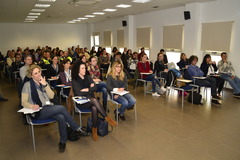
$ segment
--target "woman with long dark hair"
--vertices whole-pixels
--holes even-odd
[[[91,108],[92,112],[92,137],[94,141],[97,141],[98,139],[97,129],[98,113],[100,113],[111,126],[116,126],[116,121],[115,121],[110,117],[107,115],[105,110],[98,100],[95,98],[94,93],[95,92],[97,91],[97,88],[94,82],[90,76],[88,75],[86,75],[86,67],[85,63],[79,61],[75,63],[74,64],[72,70],[72,86],[74,94],[74,96],[84,96],[88,98],[89,98],[90,102],[85,103],[84,105],[78,106],[79,107]]]

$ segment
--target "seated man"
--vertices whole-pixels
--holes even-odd
[[[229,82],[229,83],[233,89],[233,95],[234,97],[238,97],[239,99],[240,95],[240,80],[235,74],[234,69],[231,62],[227,60],[227,54],[228,53],[225,52],[221,53],[221,56],[222,60],[218,62],[218,67],[221,78]]]
[[[24,57],[24,59],[25,65],[20,68],[20,71],[19,71],[22,82],[23,82],[27,74],[27,70],[32,63],[32,59],[31,55],[28,55]]]
[[[217,100],[221,99],[219,98],[221,97],[217,96],[217,90],[216,92],[217,87],[216,83],[216,79],[212,77],[207,77],[203,79],[195,79],[195,84],[199,85],[200,86],[207,87],[211,87],[212,103],[219,104],[220,104]],[[189,75],[191,79],[194,79],[194,77],[202,77],[204,76],[204,72],[196,65],[198,61],[198,57],[193,55],[189,58],[189,61],[190,65],[189,65],[187,70]]]

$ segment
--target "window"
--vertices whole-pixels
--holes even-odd
[[[151,32],[151,28],[149,27],[145,27],[147,28],[137,28],[137,47],[142,48],[140,47],[144,47],[145,48],[145,52],[149,58],[150,52],[150,48]]]
[[[100,35],[99,37],[100,33],[98,32],[94,32],[92,35],[92,46],[96,46],[95,47],[100,45]]]
[[[98,36],[94,36],[94,46],[99,46],[99,34]]]
[[[119,48],[119,52],[123,53],[124,49],[125,48]]]
[[[148,58],[151,58],[149,57],[150,55],[150,50],[147,48],[144,49],[144,50]],[[141,49],[139,49],[139,54],[141,51]]]
[[[168,59],[168,63],[174,62],[173,63],[175,64],[176,68],[180,68],[177,66],[177,64],[180,60],[180,57],[181,53],[179,52],[168,52],[167,50],[166,54]]]
[[[105,48],[107,53],[111,54],[112,52],[112,48],[108,47]]]

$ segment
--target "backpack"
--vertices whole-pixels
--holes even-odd
[[[201,103],[202,97],[202,95],[198,93],[194,92],[193,93],[193,104],[203,104]],[[192,103],[192,93],[191,91],[188,97],[188,102]]]

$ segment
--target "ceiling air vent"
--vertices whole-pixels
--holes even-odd
[[[74,5],[93,5],[101,1],[102,0],[73,0],[69,2],[69,4]]]

